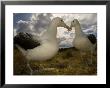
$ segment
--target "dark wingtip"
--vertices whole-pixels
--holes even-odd
[[[89,33],[88,38],[91,42],[93,44],[94,44],[98,41],[97,40],[94,34],[90,34]]]
[[[17,33],[17,34],[14,38],[14,45],[18,44],[20,46],[26,50],[28,49],[32,49],[40,45],[40,43],[39,42],[34,40],[32,36],[33,35],[28,33],[22,32],[21,32]]]

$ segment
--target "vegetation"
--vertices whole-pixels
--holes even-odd
[[[33,71],[33,75],[96,75],[97,73],[97,57],[96,52],[92,57],[93,57],[92,60],[92,64],[90,63],[91,61],[90,56],[91,58],[91,56],[89,52],[85,55],[83,55],[83,59],[81,59],[81,56],[79,51],[74,48],[69,48],[67,49],[60,49],[57,55],[51,59],[46,61],[30,61],[30,65],[34,72]],[[27,66],[27,62],[25,57],[20,52],[17,48],[14,48],[14,75],[30,75],[30,71],[28,67]]]

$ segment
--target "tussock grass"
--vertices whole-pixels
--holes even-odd
[[[97,54],[92,56],[94,57],[92,58],[93,62],[94,63],[90,64],[90,53],[88,53],[82,57],[84,57],[85,58],[81,59],[80,54],[80,52],[74,48],[69,48],[67,49],[60,49],[57,55],[52,58],[52,59],[45,61],[32,61],[30,62],[30,66],[31,66],[34,72],[33,71],[33,75],[96,75],[97,73]],[[19,50],[15,48],[14,51],[14,75],[29,75],[30,73],[29,68],[27,68],[26,63],[26,59]]]

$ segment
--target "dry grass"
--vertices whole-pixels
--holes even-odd
[[[94,63],[90,64],[90,53],[87,53],[89,54],[82,56],[85,58],[81,59],[80,54],[80,52],[74,48],[68,48],[70,49],[65,49],[59,50],[58,54],[50,60],[44,61],[32,61],[31,60],[30,65],[34,71],[33,74],[34,75],[96,75],[97,73],[97,55],[93,55],[93,62]],[[29,75],[30,73],[29,68],[27,68],[26,64],[26,60],[24,56],[20,53],[21,52],[17,50],[19,49],[14,49],[14,75]]]

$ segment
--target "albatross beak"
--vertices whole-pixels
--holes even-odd
[[[72,25],[68,28],[71,28],[67,30],[69,31],[73,30],[72,29]]]
[[[71,28],[67,25],[65,25],[65,29],[66,28],[69,30],[67,31],[71,31]]]
[[[68,31],[71,31],[72,29],[73,28],[69,27]]]

